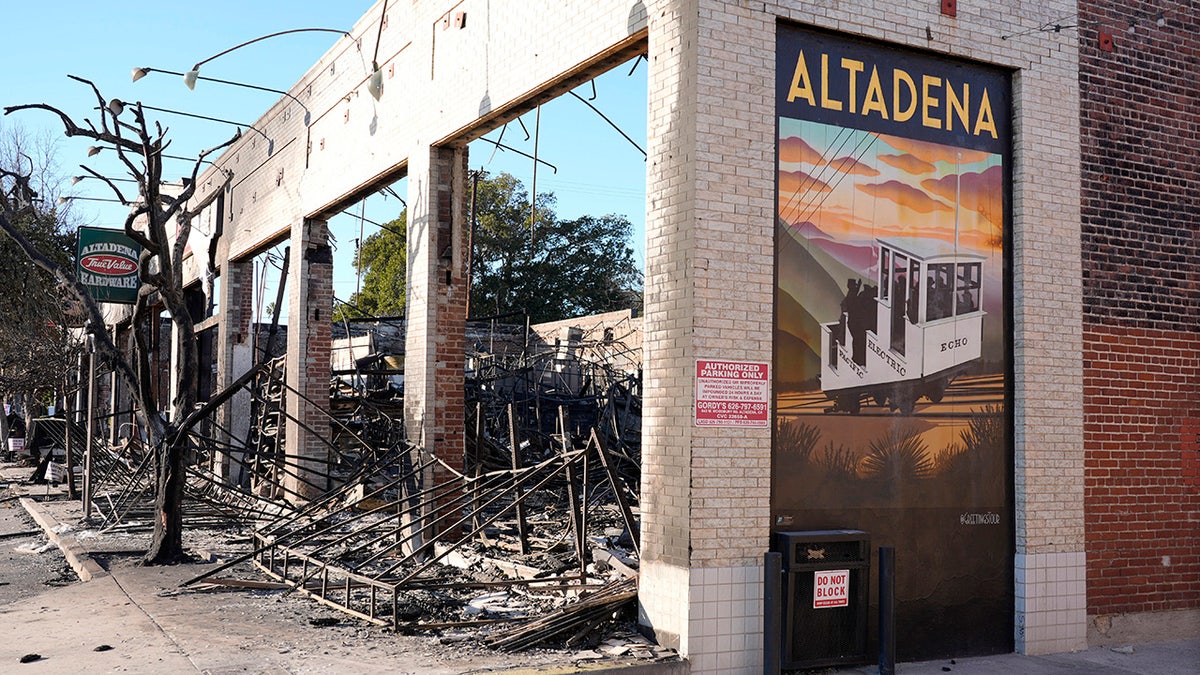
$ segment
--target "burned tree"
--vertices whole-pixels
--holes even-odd
[[[84,165],[83,169],[106,184],[117,198],[130,206],[123,232],[142,247],[139,263],[139,288],[131,319],[134,342],[131,359],[124,356],[107,331],[98,304],[78,280],[24,237],[14,224],[34,211],[35,194],[28,173],[0,169],[0,230],[4,231],[38,267],[53,274],[60,285],[83,306],[87,331],[93,339],[97,356],[129,386],[139,424],[155,460],[155,527],[152,541],[143,561],[147,564],[169,564],[187,559],[182,544],[182,509],[188,429],[194,422],[198,349],[194,325],[185,300],[183,259],[194,216],[214,202],[223,185],[193,203],[200,166],[206,156],[235,142],[241,133],[222,144],[199,153],[191,173],[178,189],[165,189],[162,179],[167,130],[157,123],[151,128],[140,102],[127,106],[117,99],[105,100],[96,86],[86,79],[70,76],[92,88],[99,105],[99,125],[89,119],[80,127],[66,113],[44,103],[5,107],[5,114],[28,109],[46,110],[60,117],[67,137],[83,137],[114,148],[121,163],[137,184],[138,195],[127,197],[113,180]],[[172,374],[178,386],[171,407],[176,413],[168,419],[165,407],[153,393],[149,323],[158,317],[160,307],[169,314],[180,356]],[[128,108],[133,121],[121,119]],[[225,172],[226,186],[233,175]]]

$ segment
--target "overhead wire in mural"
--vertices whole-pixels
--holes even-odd
[[[790,209],[795,205],[804,206],[806,210],[802,211],[794,218],[795,222],[802,222],[811,215],[818,212],[828,198],[846,177],[847,173],[834,167],[835,160],[826,160],[817,171],[810,175],[808,183],[801,183],[780,212]],[[805,199],[817,184],[829,184],[825,179],[827,171],[831,171],[835,174],[840,174],[820,202],[815,203],[800,204],[796,198]],[[876,132],[871,132],[856,143],[849,157],[856,162],[862,159],[873,143],[880,135]],[[836,148],[831,148],[831,155],[835,156],[840,154],[841,150],[853,135],[854,130],[843,127],[839,131],[833,142],[838,144]],[[842,132],[848,132],[843,139]]]
[[[822,164],[819,172],[809,176],[807,186],[802,182],[782,210],[793,208],[797,197],[807,198],[808,193],[819,183],[828,185],[825,174],[826,170],[842,174],[837,182],[830,187],[835,189],[844,178],[846,174],[833,166],[836,159],[832,161],[825,160]],[[830,147],[830,154],[835,157],[839,154],[853,135],[855,130],[847,127],[839,128],[838,134],[831,145],[838,143],[837,147]],[[863,149],[857,144],[849,157],[856,162],[861,159],[864,153],[872,146],[868,143]],[[872,141],[879,136],[876,133],[865,138]],[[812,213],[802,211],[801,216],[806,217]],[[845,137],[841,136],[845,131]],[[818,210],[820,204],[816,204]],[[825,202],[823,198],[821,204]]]
[[[821,175],[816,172],[824,172],[830,164],[826,161],[822,161],[812,175],[807,175],[808,180],[800,183],[783,210],[791,209],[795,204],[797,197],[803,196],[807,198],[807,193],[820,182]],[[831,155],[839,153],[854,131],[844,127],[839,129],[831,144]],[[836,148],[832,147],[836,143]]]
[[[799,216],[798,221],[802,222],[809,217],[820,211],[825,202],[841,183],[849,173],[838,170],[839,175],[836,181],[830,186],[831,190],[825,193],[820,202],[811,205],[809,209],[802,212]],[[852,160],[856,162],[862,159],[868,150],[872,147],[874,142],[880,135],[876,132],[872,132],[859,141],[851,155]]]

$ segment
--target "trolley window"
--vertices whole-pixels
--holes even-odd
[[[879,295],[880,299],[885,301],[890,299],[890,277],[891,273],[890,262],[890,258],[891,250],[882,247],[881,251],[880,266]]]
[[[956,315],[962,315],[980,310],[981,263],[958,263],[957,268],[956,293]]]
[[[953,263],[931,264],[927,265],[926,286],[927,297],[926,320],[930,321],[947,318],[953,316],[954,288],[952,281],[955,267]]]
[[[919,311],[921,306],[920,300],[921,286],[921,263],[914,259],[910,259],[909,280],[910,286],[908,291],[907,306],[907,313],[909,322],[915,325],[920,321]]]

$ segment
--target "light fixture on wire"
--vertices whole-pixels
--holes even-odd
[[[70,182],[73,186],[76,185],[84,180],[91,179],[99,180],[100,178],[95,176],[81,175],[71,177]],[[137,180],[130,178],[117,178],[107,177],[102,180],[112,181],[137,183]]]
[[[183,74],[185,86],[190,90],[194,90],[196,83],[200,79],[199,72],[201,66],[219,57],[241,48],[260,41],[287,34],[303,32],[327,32],[338,33],[350,37],[350,33],[344,30],[327,28],[302,28],[282,31],[258,37],[241,43],[198,62],[189,70]]]
[[[375,47],[372,58],[372,72],[368,80],[367,90],[376,101],[380,100],[383,89],[383,75],[378,62],[378,56],[383,27],[386,22],[387,0],[384,0],[380,16]]]
[[[69,202],[74,201],[90,201],[116,203],[127,205],[128,202],[118,199],[103,198],[80,196],[60,196],[55,202],[60,206],[65,205]]]
[[[305,111],[304,123],[306,127],[310,124],[311,114],[307,107],[295,96],[284,90],[241,82],[216,78],[197,76],[197,80],[239,87],[281,95],[293,101]],[[185,73],[152,67],[136,67],[131,70],[131,81],[136,82],[153,73],[159,73],[183,77]]]
[[[190,157],[161,153],[158,155],[163,158],[170,159],[193,162],[196,161],[196,157]],[[92,157],[107,149],[115,149],[107,146],[90,146],[87,150],[87,156]],[[209,160],[201,160],[201,163],[206,164],[213,164],[213,162]],[[137,156],[141,156],[139,152]]]
[[[376,101],[380,100],[382,94],[383,84],[383,74],[377,62],[372,62],[373,71],[368,81],[367,90]]]

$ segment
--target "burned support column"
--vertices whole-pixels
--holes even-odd
[[[250,327],[253,303],[253,265],[251,261],[241,262],[225,261],[222,267],[221,295],[219,305],[221,314],[218,328],[217,391],[223,390],[251,367],[254,360],[250,337]],[[231,403],[220,408],[219,428],[229,431],[220,438],[224,447],[243,447],[248,433],[249,417],[246,413],[250,408],[249,394],[243,391],[234,396]],[[228,452],[218,452],[214,458],[213,472],[219,478],[234,484],[241,484],[240,462],[232,461]]]
[[[458,471],[464,469],[464,393],[466,282],[465,276],[466,170],[466,148],[427,148],[412,152],[409,168],[407,318],[405,369],[405,420],[409,440],[433,453]],[[451,478],[443,468],[438,468],[424,478],[428,485],[439,484]],[[434,527],[429,531],[438,532],[455,519],[451,518]],[[431,504],[425,515],[430,518],[442,504]]]
[[[328,408],[331,371],[331,316],[333,305],[332,279],[333,263],[326,221],[306,220],[292,227],[288,317],[286,375],[289,391],[287,395],[286,453],[283,485],[285,498],[314,498],[326,489],[329,434],[329,420],[322,408]]]

